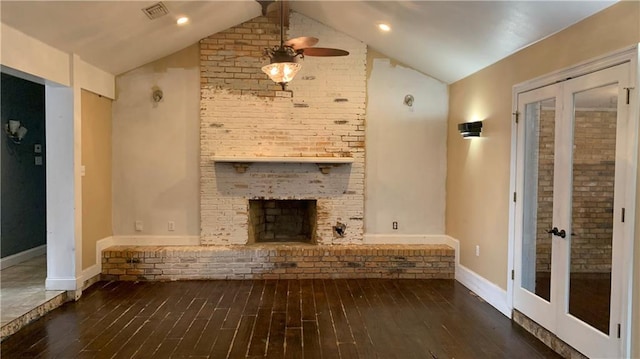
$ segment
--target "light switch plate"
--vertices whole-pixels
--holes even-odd
[[[40,144],[34,144],[34,153],[42,153],[42,145]]]

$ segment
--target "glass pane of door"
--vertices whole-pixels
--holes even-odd
[[[570,242],[569,313],[604,333],[609,334],[613,229],[614,189],[618,83],[592,89],[574,94],[574,109],[572,169],[572,205]]]
[[[556,102],[554,98],[526,104],[524,124],[525,128],[524,163],[523,233],[522,252],[522,273],[521,286],[525,289],[550,302],[550,292],[552,237],[547,231],[551,226],[553,218],[555,134]]]

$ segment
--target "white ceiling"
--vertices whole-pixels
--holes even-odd
[[[380,52],[447,83],[453,82],[469,75],[528,45],[559,31],[613,4],[616,1],[292,1],[290,8],[364,42]],[[2,1],[1,5],[1,19],[3,23],[64,51],[76,53],[86,61],[114,74],[122,73],[191,45],[202,38],[246,21],[260,14],[260,5],[252,0],[218,1],[163,1],[171,13],[156,20],[149,20],[141,10],[157,1]],[[375,28],[378,22],[390,23],[393,31],[383,34]],[[179,27],[174,22],[181,14],[191,18],[190,25]]]
[[[362,41],[384,54],[447,83],[455,82],[511,54],[516,51],[563,29],[611,5],[615,1],[369,1],[313,2],[299,1],[292,5],[293,9]],[[391,25],[393,31],[383,35],[374,27],[376,22],[385,22]]]

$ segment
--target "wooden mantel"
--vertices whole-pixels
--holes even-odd
[[[234,167],[237,173],[244,173],[251,163],[315,163],[323,174],[329,174],[332,167],[335,166],[345,164],[350,164],[354,162],[354,157],[299,157],[253,156],[213,156],[213,161],[217,163],[231,163]]]

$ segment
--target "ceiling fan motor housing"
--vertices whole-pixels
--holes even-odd
[[[270,58],[270,63],[294,62],[296,62],[295,59],[298,55],[291,47],[284,46],[276,49],[268,51],[268,54]]]

